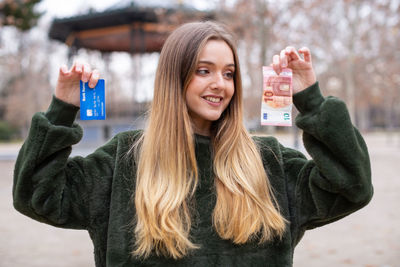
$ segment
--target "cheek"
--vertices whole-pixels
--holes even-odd
[[[229,102],[231,101],[235,91],[234,85],[232,84],[226,92],[227,96],[228,98],[229,96]]]
[[[186,91],[185,96],[185,97],[187,101],[193,98],[197,93],[197,87],[198,87],[196,83],[196,81],[192,80],[189,84]]]
[[[191,97],[196,95],[200,95],[206,86],[206,83],[200,79],[196,77],[194,77],[189,84],[186,91],[186,98]]]
[[[191,111],[193,106],[195,106],[193,102],[194,102],[193,99],[193,98],[190,94],[186,94],[186,106],[189,111]]]

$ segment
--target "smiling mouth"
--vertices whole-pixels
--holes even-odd
[[[207,96],[202,98],[204,98],[204,99],[210,102],[215,103],[220,103],[222,100],[223,99],[219,97],[215,97]]]

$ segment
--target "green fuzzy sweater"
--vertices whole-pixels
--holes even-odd
[[[196,135],[195,142],[200,181],[195,197],[196,212],[193,216],[191,240],[202,247],[191,252],[185,258],[178,260],[152,255],[144,261],[130,256],[133,241],[132,224],[135,212],[132,196],[135,185],[135,164],[126,154],[132,143],[141,132],[135,131],[120,133],[89,156],[69,158],[72,145],[78,143],[82,136],[82,129],[74,121],[78,108],[54,98],[47,112],[34,114],[29,135],[20,151],[15,167],[13,191],[14,207],[22,213],[38,221],[59,227],[87,230],[93,242],[96,266],[247,266],[292,266],[294,249],[305,231],[337,220],[365,206],[371,199],[373,192],[369,158],[367,148],[359,132],[352,126],[345,104],[334,97],[323,98],[317,83],[294,96],[294,102],[300,113],[296,119],[297,126],[302,129],[304,145],[313,160],[308,160],[298,151],[283,147],[274,137],[254,137],[255,141],[259,146],[265,168],[282,213],[289,223],[283,239],[276,239],[260,245],[256,241],[237,246],[229,240],[222,240],[212,227],[212,212],[216,200],[213,177],[212,157],[209,138]]]

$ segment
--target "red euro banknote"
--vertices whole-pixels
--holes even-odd
[[[287,126],[291,126],[292,124],[292,70],[285,67],[279,75],[274,71],[272,67],[264,66],[263,69],[263,89],[261,113],[261,124],[264,125]]]

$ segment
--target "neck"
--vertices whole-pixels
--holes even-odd
[[[198,123],[192,122],[192,128],[194,133],[205,136],[210,136],[211,134],[211,130],[210,132],[211,126],[211,122],[206,122],[199,125]]]

